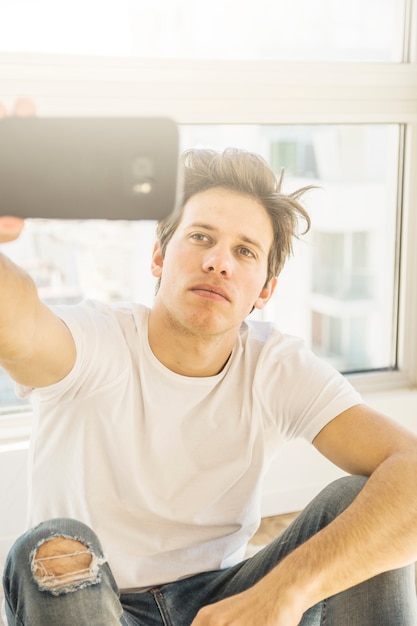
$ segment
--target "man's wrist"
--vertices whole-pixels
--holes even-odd
[[[284,564],[280,564],[253,586],[253,592],[262,596],[264,602],[270,605],[270,612],[280,618],[284,613],[294,619],[298,617],[299,622],[304,613],[319,600],[316,598],[318,591],[315,581],[306,580],[305,573],[302,575],[291,576],[292,567],[287,568]]]

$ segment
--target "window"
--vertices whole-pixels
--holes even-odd
[[[314,234],[313,253],[313,265],[312,290],[313,294],[322,295],[342,302],[351,301],[367,301],[374,300],[376,296],[378,281],[378,271],[382,273],[385,268],[385,264],[378,254],[376,246],[372,246],[372,231],[338,233],[324,233],[317,230]],[[386,278],[386,271],[382,275]]]
[[[343,372],[396,368],[391,344],[397,340],[392,331],[396,315],[395,284],[395,264],[398,235],[396,227],[398,187],[398,157],[401,147],[401,133],[398,125],[359,125],[275,126],[265,125],[203,126],[182,127],[182,146],[206,146],[222,149],[237,142],[263,155],[278,172],[285,166],[284,192],[307,185],[316,185],[317,189],[310,192],[305,201],[312,218],[312,231],[295,244],[295,254],[281,274],[278,288],[271,302],[257,317],[276,321],[286,331],[303,337],[316,352]],[[326,339],[322,343],[315,341],[313,328],[318,326],[318,316],[327,323]],[[366,332],[360,341],[361,323]]]
[[[274,299],[262,315],[275,320],[287,332],[302,335],[315,351],[345,372],[361,372],[367,375],[354,381],[387,387],[415,381],[417,344],[413,290],[417,280],[417,263],[413,259],[417,229],[417,187],[413,175],[417,161],[417,81],[415,69],[416,0],[368,0],[346,4],[338,0],[321,0],[313,5],[305,0],[262,0],[255,19],[247,3],[241,3],[237,29],[231,2],[218,3],[187,2],[155,3],[139,10],[138,3],[120,0],[116,3],[73,3],[63,8],[45,0],[38,3],[18,0],[4,2],[0,10],[0,99],[9,102],[23,92],[34,98],[42,115],[169,115],[180,123],[182,147],[235,145],[262,153],[277,171],[285,166],[285,190],[312,183],[320,187],[305,198],[314,223],[311,232],[295,244],[295,253],[282,273]],[[30,270],[37,279],[42,297],[51,304],[59,301],[75,302],[86,295],[109,301],[132,298],[151,304],[155,287],[148,268],[154,236],[154,223],[131,224],[32,222],[20,242],[7,245],[7,252]],[[0,405],[7,408],[16,403],[10,381],[0,371]],[[48,29],[35,28],[48,15]],[[144,268],[139,272],[125,272],[126,267]],[[91,27],[100,7],[100,23]],[[252,36],[249,40],[245,28],[252,24]]]
[[[256,3],[244,1],[238,4],[233,0],[155,0],[147,3],[134,0],[88,0],[74,0],[70,3],[58,3],[53,0],[3,0],[1,9],[0,36],[2,50],[6,52],[31,52],[150,58],[235,59],[322,60],[365,61],[401,61],[403,48],[403,19],[406,0],[352,0],[347,4],[342,0],[261,0]]]

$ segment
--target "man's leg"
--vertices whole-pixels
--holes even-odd
[[[320,603],[308,611],[301,622],[302,626],[315,626],[327,624],[331,626],[399,626],[412,626],[417,624],[417,607],[415,585],[414,565],[378,576]],[[342,478],[329,485],[318,495],[283,533],[264,550],[254,556],[248,568],[259,567],[258,561],[266,560],[261,567],[266,567],[268,571],[299,545],[323,528],[346,509],[365,484],[367,478],[355,476]]]
[[[26,533],[16,541],[10,552],[6,563],[4,576],[5,607],[9,626],[21,625],[30,626],[80,626],[84,624],[102,626],[119,625],[123,610],[118,598],[118,590],[96,535],[85,525],[75,520],[67,519],[56,519],[42,523]]]
[[[224,571],[206,573],[163,586],[156,590],[161,609],[167,612],[173,624],[190,625],[197,611],[203,606],[242,592],[255,584],[292,551],[326,526],[352,502],[367,481],[364,477],[345,477],[334,482],[323,490],[279,537],[258,553],[243,563]],[[324,601],[313,607],[305,614],[301,623],[302,626],[403,626],[417,626],[416,596],[414,582],[414,567],[405,568],[384,574]]]
[[[313,624],[349,626],[412,626],[417,624],[416,595],[414,565],[382,574],[350,589],[334,596],[321,603],[320,621],[316,622],[309,620],[308,611],[301,624],[303,626],[309,626]]]
[[[382,574],[318,604],[305,613],[301,626],[316,626],[321,625],[340,626],[415,626],[417,622],[417,608],[414,566],[404,568]],[[348,507],[366,483],[366,477],[350,476],[335,481],[327,487],[317,496],[285,531],[263,551],[255,555],[253,565],[257,565],[257,559],[262,560],[265,552],[265,564],[269,571],[274,564],[281,560],[294,549],[328,524]]]

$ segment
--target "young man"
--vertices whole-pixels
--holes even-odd
[[[136,304],[112,307],[93,302],[50,309],[41,303],[31,279],[1,254],[0,363],[16,381],[21,394],[34,398],[35,424],[30,457],[31,483],[29,529],[12,547],[5,570],[4,583],[8,624],[48,625],[121,624],[193,626],[295,626],[299,624],[410,625],[417,623],[413,568],[417,553],[416,438],[366,405],[341,375],[313,356],[298,339],[286,337],[271,324],[245,320],[253,308],[263,308],[271,297],[301,217],[310,222],[296,194],[284,196],[274,175],[260,157],[232,149],[220,154],[205,150],[186,152],[183,202],[178,212],[159,225],[152,260],[152,272],[159,285],[152,310]],[[262,478],[282,442],[298,435],[309,439],[322,454],[351,474],[325,489],[282,536],[248,561],[243,560],[246,544],[259,525]],[[18,236],[23,223],[10,217],[0,220],[0,238],[4,242]]]

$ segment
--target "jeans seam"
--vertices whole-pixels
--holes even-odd
[[[150,591],[153,596],[163,622],[164,626],[173,626],[169,615],[166,609],[166,605],[165,598],[163,592],[159,589],[151,589]]]
[[[321,623],[321,626],[325,626],[327,623],[327,598],[322,601]]]

